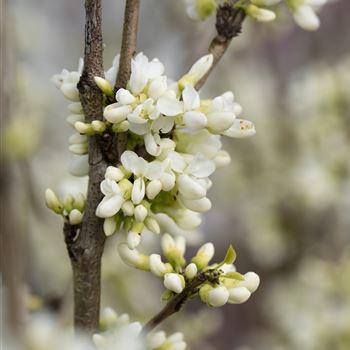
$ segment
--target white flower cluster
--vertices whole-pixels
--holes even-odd
[[[142,327],[139,322],[130,322],[130,318],[128,314],[118,315],[112,308],[107,308],[103,310],[101,318],[101,325],[104,332],[93,335],[93,340],[96,346],[100,350],[122,350],[126,349],[137,350],[186,350],[186,344],[183,339],[183,334],[178,332],[169,336],[168,337],[164,331],[160,331],[148,334],[145,343],[141,342],[140,335],[141,335]]]
[[[70,72],[64,68],[60,74],[54,75],[51,80],[58,89],[62,92],[63,96],[71,102],[68,106],[68,109],[70,113],[66,120],[70,126],[74,128],[76,131],[69,139],[69,149],[73,156],[69,168],[71,174],[77,176],[83,176],[88,175],[89,166],[88,163],[88,144],[87,135],[98,134],[102,133],[105,129],[104,123],[96,120],[90,126],[84,123],[84,115],[77,86],[83,70],[83,59],[80,59],[78,69],[79,70]],[[108,82],[113,85],[115,81],[119,64],[119,54],[114,59],[111,68],[105,72],[105,76]]]
[[[45,194],[45,198],[46,206],[57,214],[64,217],[66,222],[68,222],[72,225],[76,225],[80,224],[82,220],[83,214],[86,204],[86,198],[82,193],[78,193],[74,198],[72,195],[66,195],[62,202],[58,198],[54,192],[50,189],[46,189]]]
[[[104,116],[112,130],[116,132],[129,130],[128,149],[121,155],[121,164],[117,167],[109,166],[105,174],[105,179],[101,184],[101,190],[105,197],[97,207],[96,215],[105,219],[104,228],[106,235],[111,235],[122,227],[127,234],[127,241],[130,249],[137,247],[141,239],[140,234],[144,228],[158,234],[161,230],[156,217],[160,214],[168,216],[181,230],[194,230],[201,224],[199,213],[208,211],[211,207],[211,202],[206,196],[211,184],[209,177],[218,167],[228,164],[230,160],[229,154],[221,149],[220,135],[239,138],[246,137],[256,133],[252,122],[237,118],[243,108],[235,102],[233,94],[229,91],[211,100],[201,100],[194,86],[211,67],[213,59],[212,55],[204,56],[195,63],[186,75],[176,82],[170,83],[163,74],[164,70],[163,64],[156,59],[150,61],[141,52],[132,61],[132,73],[126,89],[119,89],[116,94],[116,102],[105,107]],[[98,84],[104,93],[110,91],[108,82],[100,78]],[[144,159],[135,152],[139,147],[144,147]]]
[[[286,4],[291,11],[296,22],[300,27],[306,30],[316,30],[319,26],[319,19],[316,14],[320,7],[326,4],[328,0],[284,0]],[[245,11],[246,15],[256,20],[263,22],[268,22],[274,20],[276,17],[275,11],[265,8],[277,5],[284,1],[278,0],[238,0],[234,5],[235,7],[243,9]],[[187,14],[191,19],[198,20],[203,20],[215,13],[218,6],[224,2],[221,0],[185,0]]]
[[[143,254],[136,249],[130,249],[126,243],[119,244],[119,253],[124,262],[130,266],[147,271],[151,271],[155,276],[162,277],[166,291],[163,295],[163,299],[167,300],[175,294],[181,293],[186,287],[190,289],[194,282],[195,285],[193,296],[198,292],[201,300],[210,306],[217,307],[222,306],[227,303],[235,304],[239,304],[247,301],[251,294],[257,289],[260,282],[259,276],[253,272],[249,272],[243,275],[237,272],[233,264],[236,255],[232,247],[229,248],[224,261],[218,264],[209,264],[214,255],[214,245],[211,243],[207,243],[201,246],[188,265],[185,258],[186,242],[183,236],[177,236],[174,238],[168,234],[163,234],[161,241],[162,252],[167,261],[163,263],[161,255],[157,254],[151,254],[150,256]]]

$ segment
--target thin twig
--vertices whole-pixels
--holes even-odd
[[[242,25],[245,18],[245,14],[243,10],[238,8],[234,8],[234,1],[230,1],[220,6],[217,11],[216,20],[216,26],[217,34],[212,41],[209,47],[209,53],[213,54],[214,60],[211,68],[201,80],[196,84],[195,88],[198,90],[202,87],[208,78],[212,71],[219,62],[223,56],[230,44],[233,38],[237,36],[241,33]]]

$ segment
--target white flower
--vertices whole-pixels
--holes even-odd
[[[318,17],[312,7],[306,4],[298,7],[295,11],[293,15],[296,22],[300,27],[306,30],[312,30],[310,31],[316,30],[318,29],[320,25],[320,21]]]
[[[96,210],[96,214],[98,217],[105,218],[111,217],[118,213],[124,201],[123,195],[122,191],[116,182],[107,178],[107,179],[103,180],[100,185],[101,191],[105,196],[98,206]]]
[[[208,54],[208,55],[203,56],[194,63],[187,74],[193,77],[194,81],[197,82],[209,71],[212,66],[214,58],[212,54]]]
[[[150,349],[157,349],[161,347],[166,341],[167,340],[166,335],[167,334],[163,331],[159,331],[154,333],[149,333],[147,336],[147,347]]]
[[[251,136],[253,136],[256,132],[255,128],[253,123],[247,120],[239,119],[235,119],[234,123],[233,124],[229,129],[225,130],[222,134],[229,137],[236,138],[243,138]]]
[[[179,274],[175,273],[166,273],[164,276],[164,286],[168,289],[178,294],[179,293],[181,293],[185,286],[185,281],[183,276]]]
[[[161,76],[164,71],[164,67],[162,63],[158,59],[154,59],[150,62],[148,59],[143,53],[139,53],[136,57],[132,59],[131,66],[131,74],[129,83],[130,91],[134,94],[139,94],[145,88],[147,84],[150,79],[154,79]]]
[[[170,264],[166,264],[162,262],[161,257],[159,254],[151,254],[150,257],[150,269],[153,274],[157,276],[162,277],[167,273],[171,272],[173,270]]]
[[[126,243],[121,243],[118,247],[118,251],[120,256],[125,263],[130,266],[140,269],[144,270],[149,271],[149,257],[141,253],[136,249],[130,249]]]
[[[190,264],[186,266],[185,271],[185,275],[189,280],[193,279],[196,275],[198,271],[197,267],[194,263],[190,263]]]

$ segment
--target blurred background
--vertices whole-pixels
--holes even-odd
[[[231,164],[215,173],[214,184],[209,196],[214,205],[201,228],[203,234],[202,241],[214,241],[218,260],[224,255],[228,244],[232,243],[238,254],[237,267],[240,272],[255,271],[261,276],[261,286],[247,303],[215,309],[208,308],[200,302],[192,301],[178,314],[164,324],[164,329],[184,331],[190,349],[217,350],[350,350],[350,50],[349,1],[340,0],[324,7],[321,13],[321,28],[316,32],[305,32],[297,27],[287,13],[280,13],[276,21],[268,24],[256,23],[249,19],[245,21],[242,34],[234,40],[222,62],[214,71],[202,92],[202,96],[215,96],[232,89],[244,109],[243,117],[255,122],[257,136],[242,140],[225,140],[225,146],[232,156]],[[67,103],[50,81],[50,77],[64,68],[75,70],[83,51],[84,14],[82,1],[12,0],[2,4],[2,49],[4,53],[2,86],[3,90],[2,109],[1,191],[2,273],[9,290],[4,308],[12,306],[8,321],[9,327],[17,327],[22,308],[16,294],[26,295],[23,305],[34,313],[43,309],[51,311],[63,326],[69,327],[72,315],[71,273],[62,233],[62,220],[45,208],[43,196],[45,188],[49,187],[61,194],[76,193],[85,189],[86,179],[75,178],[68,173],[69,153],[67,145],[71,130],[65,121],[67,114]],[[182,76],[196,59],[206,52],[209,42],[215,34],[214,19],[198,24],[187,18],[182,1],[162,0],[146,0],[142,2],[138,48],[151,58],[158,57],[165,65],[167,75],[176,79]],[[103,306],[113,306],[120,313],[128,312],[133,320],[148,321],[160,308],[159,300],[162,289],[159,279],[127,267],[119,260],[116,248],[118,236],[107,241],[103,267]],[[104,0],[105,69],[109,67],[120,45],[124,1]],[[195,243],[188,251],[189,257],[196,249]]]

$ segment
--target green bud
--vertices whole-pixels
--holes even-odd
[[[73,209],[73,205],[74,199],[72,195],[68,195],[64,197],[63,204],[64,208],[68,213]]]
[[[123,197],[124,197],[125,200],[129,200],[130,199],[133,186],[133,184],[127,179],[122,179],[118,184],[121,189],[124,193]]]
[[[45,193],[45,197],[46,205],[49,209],[53,210],[56,214],[62,215],[64,210],[64,206],[63,205],[59,200],[54,192],[50,189],[46,189]]]
[[[96,84],[100,89],[106,96],[112,96],[113,94],[113,88],[108,80],[105,79],[100,77],[95,76],[94,79],[94,80]]]
[[[93,120],[95,121],[92,121],[91,126],[94,131],[98,133],[101,133],[105,131],[106,127],[106,123],[102,121],[97,120]]]
[[[81,212],[83,212],[85,208],[86,202],[85,196],[81,193],[77,193],[79,194],[74,198],[73,207]]]

